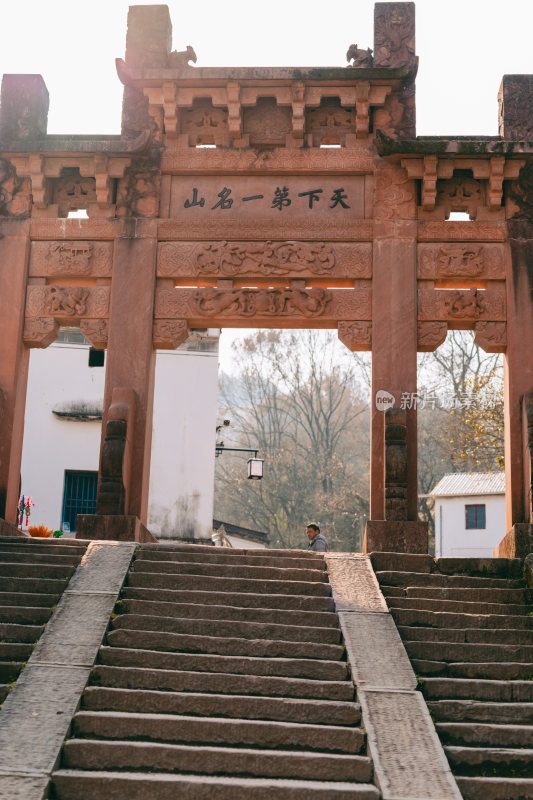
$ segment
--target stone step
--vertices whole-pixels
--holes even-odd
[[[139,579],[140,575],[130,573],[128,586],[123,589],[122,594],[123,598],[155,600],[170,602],[178,602],[194,605],[222,605],[240,608],[280,609],[291,610],[304,610],[316,612],[333,612],[335,608],[332,597],[312,597],[299,595],[277,594],[258,594],[254,592],[207,591],[199,590],[153,589],[148,581],[145,587]]]
[[[134,572],[155,573],[160,574],[202,576],[218,578],[241,579],[264,581],[283,581],[290,585],[294,582],[324,583],[328,580],[325,570],[290,568],[280,568],[264,566],[235,565],[231,564],[217,564],[160,560],[148,560],[141,557],[135,559],[132,568]]]
[[[27,661],[33,649],[33,644],[23,643],[13,643],[0,641],[0,661],[4,662],[19,661]]]
[[[419,625],[436,628],[486,628],[499,630],[508,628],[515,629],[526,629],[533,630],[533,616],[500,615],[460,613],[409,609],[390,608],[397,625]]]
[[[517,748],[533,748],[533,726],[523,725],[512,725],[473,723],[439,723],[435,726],[443,745],[488,747]]]
[[[67,584],[67,579],[42,579],[34,577],[10,577],[0,576],[0,583],[3,593],[17,593],[48,594],[61,595]]]
[[[63,565],[59,565],[46,563],[8,563],[0,561],[0,578],[26,578],[55,579],[61,579],[65,580],[71,576],[75,570],[75,566],[67,564]],[[4,584],[4,579],[1,583]]]
[[[73,552],[78,551],[82,556],[91,540],[81,540],[51,537],[46,539],[34,538],[26,536],[16,537],[0,536],[0,547],[6,549],[10,547],[16,548],[25,547],[31,548],[35,552],[42,551],[47,548],[53,548],[53,552],[62,552],[68,548]]]
[[[244,800],[325,800],[376,800],[382,796],[374,785],[339,782],[315,782],[302,780],[245,778],[195,775],[177,775],[95,771],[60,770],[52,774],[52,784],[56,800],[101,800],[105,797],[117,800],[177,800]]]
[[[94,738],[156,741],[187,744],[230,745],[271,749],[278,748],[361,754],[365,744],[365,736],[361,728],[323,725],[300,724],[289,722],[279,722],[201,717],[165,714],[139,714],[133,713],[80,711],[73,718],[72,727],[74,738]]]
[[[325,571],[326,567],[324,559],[313,559],[293,557],[289,558],[271,556],[269,550],[262,554],[259,550],[257,555],[250,554],[245,555],[235,554],[231,551],[222,553],[202,553],[200,558],[198,553],[191,553],[184,551],[173,552],[158,550],[147,550],[143,548],[138,552],[136,560],[141,560],[194,562],[206,564],[225,564],[237,566],[246,565],[298,569]]]
[[[533,646],[525,645],[474,644],[455,642],[446,642],[410,641],[404,640],[404,645],[410,658],[415,659],[454,662],[461,660],[475,662],[508,662],[529,663],[533,662]]]
[[[190,653],[273,658],[339,660],[343,655],[343,646],[311,642],[291,642],[279,640],[270,640],[221,637],[145,631],[140,630],[114,629],[107,634],[107,643],[113,646]]]
[[[0,623],[26,624],[30,626],[36,625],[40,625],[48,621],[53,612],[51,608],[42,607],[10,606],[0,606]]]
[[[377,571],[376,575],[380,584],[387,586],[413,587],[420,586],[427,587],[488,588],[520,589],[524,588],[521,580],[504,578],[490,578],[467,575],[454,575],[435,573],[428,574],[424,573],[392,571]]]
[[[462,777],[458,776],[456,780],[459,788],[464,800],[533,800],[533,778],[467,777]]]
[[[426,573],[457,574],[467,574],[472,576],[522,579],[522,563],[520,559],[466,558],[445,558],[435,559],[430,555],[407,554],[381,552],[369,554],[375,571],[394,571]]]
[[[80,562],[82,555],[71,551],[67,553],[58,553],[53,549],[46,551],[35,552],[33,548],[14,548],[4,549],[0,546],[0,562],[5,564],[10,563],[26,563],[56,565],[72,565],[77,566]]]
[[[92,711],[105,711],[128,712],[140,714],[168,714],[280,721],[321,725],[356,725],[361,721],[360,707],[352,702],[340,702],[317,700],[264,697],[254,697],[243,695],[209,694],[204,693],[137,690],[91,686],[86,689],[83,696],[82,709]]]
[[[384,595],[389,596],[398,596],[467,602],[498,603],[525,604],[531,604],[533,596],[533,591],[525,589],[504,589],[464,588],[420,587],[388,587],[382,584],[381,588]]]
[[[530,611],[530,606],[526,605],[489,603],[481,603],[458,601],[403,597],[392,597],[387,600],[390,609],[408,609],[434,611],[452,612],[478,614],[503,615],[508,616],[512,615],[523,616],[527,615]]]
[[[115,647],[101,647],[99,653],[100,662],[107,665],[141,667],[214,673],[299,678],[323,681],[343,681],[347,679],[348,672],[346,662],[342,661],[329,661],[310,659],[235,657],[201,653],[195,654],[158,651],[135,648],[121,648]]]
[[[280,625],[301,626],[315,626],[319,628],[338,628],[339,622],[337,614],[330,612],[320,612],[259,608],[240,608],[229,605],[211,605],[207,607],[202,604],[179,603],[165,602],[153,600],[136,600],[127,598],[122,600],[117,604],[116,613],[141,614],[194,619],[229,620],[260,623],[267,622]]]
[[[329,681],[276,677],[198,672],[187,672],[167,669],[97,665],[92,671],[91,680],[93,684],[109,687],[184,692],[197,692],[236,695],[274,696],[289,698],[300,698],[345,701],[354,701],[354,688],[351,681]],[[154,653],[153,663],[159,664],[158,654]],[[112,650],[111,655],[120,654],[120,650]]]
[[[428,700],[450,699],[455,701],[459,699],[511,703],[528,703],[533,702],[533,680],[515,680],[511,681],[499,680],[472,680],[456,678],[425,678],[421,686],[424,697]]]
[[[326,781],[334,777],[338,781],[368,782],[372,780],[372,764],[370,758],[364,756],[329,754],[313,752],[276,751],[221,747],[192,747],[188,745],[159,744],[154,742],[94,741],[73,739],[65,743],[61,765],[63,769],[110,770],[131,770],[133,764],[137,770],[149,772],[200,773],[207,775],[239,775],[245,777],[267,777]]]
[[[490,748],[447,746],[444,749],[450,765],[454,774],[464,776],[493,775],[515,777],[531,777],[533,762],[533,749],[523,748]]]
[[[10,662],[0,662],[0,682],[7,684],[11,683],[16,680],[22,669],[24,661],[12,661]]]
[[[112,622],[112,628],[120,629],[187,634],[197,636],[242,638],[249,639],[271,639],[295,642],[312,642],[334,644],[340,644],[340,630],[333,628],[323,628],[307,626],[286,625],[229,620],[192,619],[142,614],[121,613]]]
[[[438,701],[428,701],[427,705],[433,720],[443,722],[492,722],[496,720],[501,724],[518,724],[533,725],[533,702],[527,703],[497,702],[484,702],[469,700],[440,700]]]
[[[0,704],[2,704],[11,690],[11,686],[8,684],[0,683]]]
[[[253,578],[242,578],[220,577],[204,575],[170,574],[151,572],[139,569],[135,569],[128,574],[128,585],[164,589],[226,592],[237,593],[242,592],[260,595],[269,594],[283,594],[287,595],[328,597],[332,593],[329,584],[321,582],[278,580],[272,580]]]
[[[277,557],[302,559],[324,563],[324,554],[306,550],[295,549],[269,548],[268,551],[260,551],[256,548],[233,548],[230,550],[225,547],[220,547],[174,542],[166,542],[163,540],[156,543],[145,543],[140,546],[140,551],[155,551],[161,553],[183,552],[192,553],[199,553],[203,556],[218,555],[228,555],[235,556],[242,555],[247,556],[268,555],[268,557]]]
[[[513,681],[520,680],[529,680],[533,674],[533,663],[505,662],[450,662],[413,659],[412,664],[413,668],[418,674],[426,676],[474,679],[503,680]]]
[[[508,644],[517,645],[528,644],[533,645],[533,629],[501,629],[491,630],[487,628],[439,628],[408,626],[398,626],[398,630],[404,640],[413,641],[440,642],[455,642],[485,644]]]
[[[32,643],[36,642],[44,630],[44,626],[40,625],[31,625],[4,623],[0,623],[0,641],[9,642],[21,642]]]
[[[0,607],[22,606],[25,607],[50,607],[56,604],[61,596],[60,592],[51,594],[43,593],[11,592],[2,591],[0,594]]]

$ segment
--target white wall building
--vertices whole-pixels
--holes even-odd
[[[505,496],[505,476],[503,471],[488,473],[454,473],[445,475],[429,494],[435,499],[435,557],[492,557],[493,550],[505,535],[506,531]]]
[[[57,342],[45,350],[31,350],[21,476],[21,491],[35,502],[29,525],[42,523],[53,529],[60,528],[65,521],[72,523],[76,513],[94,512],[100,443],[102,401],[104,392],[105,366],[89,366],[89,357],[96,362],[103,360],[101,352],[92,350],[78,329],[63,329]],[[193,335],[178,350],[157,352],[148,526],[159,539],[175,535],[200,538],[210,536],[212,531],[218,380],[218,328]]]

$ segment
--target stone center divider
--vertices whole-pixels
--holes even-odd
[[[376,781],[384,800],[460,800],[461,796],[436,732],[424,699],[417,690],[417,681],[395,623],[389,612],[368,556],[361,554],[341,554],[327,553],[326,561],[333,598],[337,609],[359,701],[363,711],[363,723],[367,733],[369,753],[373,761]]]
[[[109,620],[131,562],[136,546],[134,542],[98,542],[90,543],[84,556],[55,610],[15,687],[6,700],[0,713],[0,796],[14,800],[41,800],[45,797],[51,774],[59,757],[62,745],[106,631]]]

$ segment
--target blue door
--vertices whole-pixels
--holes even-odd
[[[76,531],[76,522],[78,514],[95,514],[98,477],[98,472],[76,472],[67,470],[65,473],[65,483],[62,518],[62,528],[64,523],[68,523],[71,532]]]

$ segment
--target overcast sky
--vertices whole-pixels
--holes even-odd
[[[420,59],[417,87],[417,131],[419,135],[488,135],[497,133],[497,93],[503,73],[533,73],[533,0],[417,0],[416,5],[416,51]],[[0,16],[3,34],[0,52],[0,71],[12,73],[42,73],[50,93],[49,133],[119,133],[122,88],[115,71],[114,58],[124,56],[128,0],[0,0]],[[189,44],[195,48],[199,67],[235,65],[345,66],[345,52],[351,42],[365,48],[373,45],[373,0],[270,0],[263,2],[240,0],[181,0],[168,2],[173,24],[173,49],[182,50]]]

